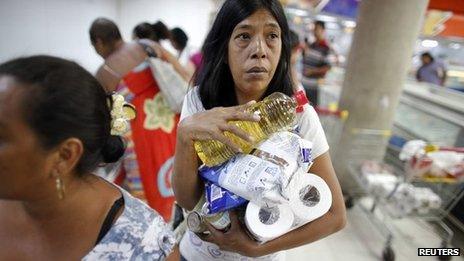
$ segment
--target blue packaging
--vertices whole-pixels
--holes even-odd
[[[220,165],[209,167],[205,165],[204,165],[200,167],[198,172],[201,177],[205,180],[215,184],[218,185],[219,185],[219,177],[222,169],[224,169],[227,162]]]
[[[248,202],[246,199],[242,198],[223,188],[206,180],[205,185],[205,197],[207,202],[208,214],[212,214],[229,210],[240,206]]]

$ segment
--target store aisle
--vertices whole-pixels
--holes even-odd
[[[374,224],[359,206],[355,206],[347,212],[348,222],[346,228],[340,232],[314,243],[292,250],[287,253],[287,260],[291,261],[295,260],[322,260],[327,261],[352,260],[361,261],[382,260],[381,253],[384,246],[385,236],[379,232]],[[410,261],[417,260],[438,260],[433,257],[417,257],[417,248],[422,247],[439,247],[440,243],[440,237],[433,233],[433,228],[427,224],[410,219],[395,220],[395,237],[393,245],[396,256],[396,260],[406,260]],[[451,260],[463,260],[458,258],[454,258]]]

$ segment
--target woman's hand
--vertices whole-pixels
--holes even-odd
[[[217,245],[221,250],[233,252],[237,253],[244,256],[253,257],[257,257],[262,256],[259,251],[260,247],[260,244],[252,239],[250,237],[240,223],[237,216],[236,212],[231,211],[229,213],[231,221],[231,225],[229,230],[225,233],[221,231],[214,228],[211,224],[207,223],[206,224],[210,233],[206,235],[204,234],[197,235],[203,240]]]
[[[170,53],[158,43],[154,41],[147,39],[139,39],[138,42],[150,47],[154,50],[158,58],[168,62],[172,61],[172,59],[175,59],[174,55],[173,55]]]
[[[233,124],[229,123],[229,121],[250,121],[257,122],[261,119],[259,116],[252,113],[245,112],[245,109],[256,102],[252,101],[244,105],[229,107],[220,107],[197,113],[184,119],[179,125],[178,130],[178,136],[183,141],[188,143],[198,140],[211,140],[209,139],[217,140],[231,147],[235,152],[241,152],[239,147],[223,134],[225,130],[249,142],[253,142],[253,138],[246,132]]]

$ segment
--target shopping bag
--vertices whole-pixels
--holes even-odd
[[[148,58],[149,63],[153,74],[164,97],[167,103],[171,110],[177,113],[181,112],[184,97],[188,90],[188,82],[183,79],[180,74],[177,73],[172,66],[172,65],[160,59],[156,58]]]

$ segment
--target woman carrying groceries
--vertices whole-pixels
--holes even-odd
[[[173,177],[173,187],[177,201],[180,205],[189,210],[193,209],[203,192],[203,187],[197,171],[201,163],[194,149],[194,141],[213,139],[223,142],[240,152],[237,146],[224,135],[223,131],[229,131],[246,140],[250,141],[248,134],[227,122],[232,120],[259,121],[259,117],[244,112],[245,108],[251,104],[262,99],[275,92],[281,92],[289,96],[293,95],[290,71],[290,61],[289,28],[282,8],[278,0],[228,0],[224,4],[218,14],[203,46],[204,67],[197,87],[187,94],[178,128]],[[244,256],[258,258],[262,260],[280,260],[284,259],[282,251],[313,242],[329,235],[343,228],[345,224],[345,209],[340,187],[330,159],[326,138],[315,110],[306,104],[299,123],[300,135],[313,143],[313,152],[314,163],[309,171],[319,176],[328,184],[333,196],[331,209],[322,217],[274,240],[261,244],[251,239],[239,222],[235,213],[231,213],[231,228],[225,233],[208,226],[211,233],[207,236],[198,236],[188,230],[180,244],[181,259],[186,260],[243,260]]]

